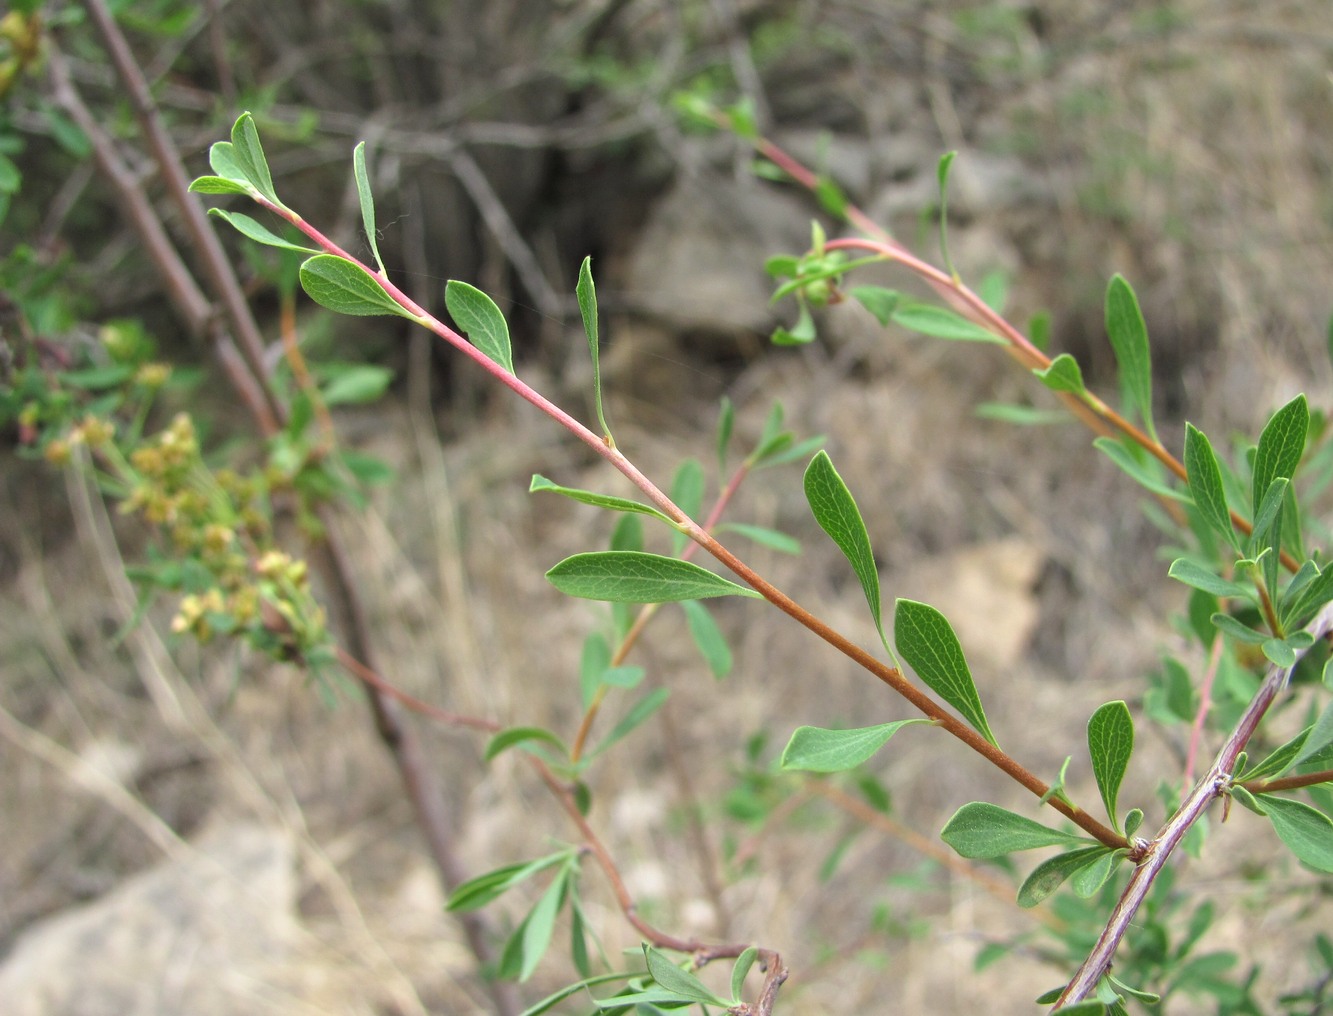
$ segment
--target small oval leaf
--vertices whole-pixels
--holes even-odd
[[[513,374],[512,352],[507,322],[497,305],[486,293],[464,282],[451,280],[446,284],[445,301],[448,312],[474,346],[509,373]]]
[[[947,309],[933,305],[901,300],[893,312],[893,320],[902,327],[932,337],[956,341],[968,341],[1001,344],[1007,344],[1007,339]]]
[[[674,602],[726,595],[739,595],[758,598],[758,593],[719,576],[693,563],[650,553],[630,551],[605,551],[576,554],[562,561],[547,572],[546,577],[560,591],[575,597],[613,602],[638,603]]]
[[[1148,334],[1136,295],[1123,276],[1115,274],[1108,285],[1105,306],[1105,320],[1107,332],[1119,366],[1121,386],[1129,412],[1137,410],[1149,435],[1156,441],[1151,392],[1151,364]]]
[[[692,639],[707,663],[714,678],[719,679],[725,678],[731,671],[733,666],[733,657],[725,638],[713,617],[704,605],[695,600],[685,600],[680,603],[685,613]]]
[[[940,611],[926,604],[900,598],[896,603],[894,627],[895,645],[902,656],[926,684],[952,706],[980,733],[993,744],[997,743],[990,729],[960,643],[950,624]]]
[[[782,769],[826,773],[846,771],[862,764],[874,756],[897,731],[905,725],[930,722],[921,718],[882,724],[864,728],[841,730],[802,726],[795,730],[781,757]]]
[[[309,254],[319,254],[317,249],[293,243],[274,233],[265,226],[250,216],[213,207],[208,213],[226,221],[241,234],[252,240],[273,247]]]
[[[874,316],[881,326],[887,326],[892,317],[900,299],[900,294],[896,291],[879,286],[865,285],[853,287],[847,292]]]
[[[1309,427],[1309,412],[1305,396],[1301,394],[1277,411],[1266,424],[1259,441],[1254,461],[1252,485],[1253,512],[1258,516],[1260,507],[1274,480],[1281,478],[1292,479],[1302,456]]]
[[[583,503],[616,511],[647,515],[657,518],[674,528],[674,523],[664,514],[651,506],[627,499],[558,485],[540,474],[534,474],[528,492],[552,492]]]
[[[231,139],[235,160],[247,179],[252,183],[261,194],[275,204],[280,204],[276,195],[267,162],[262,149],[253,117],[249,112],[245,112],[236,120],[231,133]]]
[[[354,148],[354,175],[363,222],[364,232],[377,266],[381,275],[386,274],[377,243],[377,234],[373,196],[370,187],[365,155],[366,141],[361,141]]]
[[[1333,873],[1333,821],[1322,812],[1302,802],[1272,795],[1259,796],[1280,839],[1301,862],[1320,871]]]
[[[1220,467],[1210,442],[1205,434],[1187,422],[1184,460],[1191,494],[1198,509],[1204,520],[1234,548],[1239,550],[1240,542],[1232,524],[1226,501]]]
[[[521,726],[504,729],[492,737],[485,748],[484,757],[488,762],[510,748],[529,742],[537,741],[550,744],[558,749],[562,755],[568,755],[568,751],[562,740],[552,732],[543,728],[530,726]]]
[[[1113,825],[1118,829],[1117,798],[1134,746],[1134,725],[1125,701],[1118,700],[1103,705],[1094,712],[1087,724],[1087,740],[1094,773],[1105,807]]]
[[[1112,851],[1103,845],[1076,849],[1047,859],[1034,868],[1018,890],[1017,905],[1026,909],[1035,907],[1046,899],[1072,875],[1090,863],[1094,863]]]
[[[670,961],[665,955],[645,943],[643,949],[649,973],[659,986],[679,998],[706,1005],[727,1006],[729,1002],[716,996],[696,977]]]
[[[1000,857],[1013,852],[1045,847],[1087,843],[1081,837],[1049,828],[1036,821],[984,802],[971,802],[958,810],[942,830],[941,838],[961,856],[972,859]]]
[[[811,510],[820,526],[844,554],[859,579],[875,625],[884,639],[881,611],[881,598],[879,576],[868,533],[858,507],[848,488],[834,467],[827,452],[821,450],[812,459],[804,475],[804,491]]]
[[[1046,369],[1034,369],[1033,373],[1052,391],[1080,394],[1086,391],[1080,367],[1077,362],[1070,354],[1065,353],[1057,356]]]
[[[190,184],[189,191],[193,193],[210,194],[250,194],[251,188],[234,180],[219,176],[206,175],[197,178]]]
[[[335,312],[354,316],[395,315],[415,320],[416,318],[393,300],[378,281],[362,267],[346,259],[331,254],[320,254],[308,259],[300,268],[300,281],[303,289],[316,303]]]

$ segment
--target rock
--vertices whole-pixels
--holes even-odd
[[[296,887],[292,843],[284,833],[250,824],[219,828],[166,863],[131,878],[101,900],[51,917],[25,932],[0,971],[0,997],[9,1016],[251,1016],[257,1011],[255,992],[264,970],[284,956],[294,936]]]
[[[762,269],[764,259],[779,253],[799,254],[807,249],[814,210],[808,203],[755,180],[741,180],[705,172],[680,178],[671,194],[656,204],[630,258],[625,287],[637,306],[667,326],[679,330],[768,332],[778,320],[768,302],[775,285]]]
[[[1041,616],[1034,588],[1045,556],[1038,547],[1020,538],[1012,537],[964,547],[946,556],[929,560],[895,581],[896,587],[906,591],[902,594],[940,609],[955,630],[970,664],[999,673],[1014,667],[1020,660]]]

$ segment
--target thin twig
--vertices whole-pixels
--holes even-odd
[[[680,508],[607,438],[589,428],[420,306],[393,281],[378,274],[293,211],[258,195],[254,201],[294,225],[323,249],[354,264],[377,280],[377,285],[415,321],[438,336],[495,380],[551,418],[606,460],[636,486],[677,528],[772,604],[894,690],[928,718],[1105,845],[1122,850],[1131,846],[1125,837],[1059,795],[1051,795],[1045,782],[907,680],[900,670],[881,661],[817,617],[748,566]]]
[[[205,274],[217,294],[242,354],[254,376],[262,382],[268,376],[264,363],[264,342],[230,262],[200,203],[189,192],[189,178],[178,150],[162,122],[150,90],[127,41],[103,0],[83,0],[83,6],[101,37],[173,203],[180,213],[193,247],[201,258]],[[272,415],[280,422],[285,418],[279,399],[271,388],[264,384],[263,393]]]
[[[1273,666],[1207,772],[1148,846],[1144,859],[1132,876],[1095,946],[1061,995],[1056,1007],[1083,1000],[1091,994],[1110,968],[1114,954],[1156,878],[1184,837],[1215,799],[1229,793],[1232,774],[1238,758],[1279,693],[1286,687],[1292,669]],[[1325,606],[1305,628],[1317,641],[1333,628],[1333,603]]]

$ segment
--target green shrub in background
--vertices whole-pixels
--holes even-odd
[[[582,263],[576,294],[593,364],[594,427],[580,422],[517,376],[505,318],[487,294],[459,280],[444,289],[453,328],[415,303],[383,269],[364,147],[353,152],[353,176],[370,257],[358,260],[279,198],[252,117],[244,114],[209,154],[213,173],[192,182],[194,193],[245,196],[289,229],[282,233],[239,210],[215,212],[252,241],[300,256],[299,283],[312,300],[343,315],[399,315],[433,332],[493,381],[531,403],[621,472],[638,491],[633,498],[577,489],[538,475],[530,487],[619,514],[609,549],[575,555],[550,568],[547,579],[561,593],[610,603],[606,629],[590,637],[568,683],[581,720],[572,732],[528,726],[500,729],[484,718],[453,715],[400,694],[357,652],[334,643],[299,556],[282,549],[272,531],[275,504],[291,510],[312,539],[326,535],[320,512],[388,476],[378,463],[341,450],[327,428],[327,407],[379,397],[388,373],[363,365],[307,368],[297,355],[277,377],[224,357],[239,388],[260,388],[246,403],[271,413],[262,465],[236,473],[208,462],[188,415],[147,434],[148,407],[171,378],[136,325],[109,323],[90,364],[54,362],[27,336],[6,368],[0,410],[25,444],[55,462],[78,460],[96,470],[106,492],[160,530],[160,551],[136,574],[147,589],[181,594],[175,628],[205,638],[227,634],[319,673],[349,672],[376,694],[433,716],[488,731],[487,758],[518,750],[564,808],[582,844],[464,880],[451,892],[450,909],[470,915],[517,886],[540,880],[538,900],[492,956],[477,948],[478,963],[493,981],[527,980],[543,962],[561,919],[569,921],[575,984],[531,1007],[658,1011],[692,1004],[740,1013],[773,1012],[788,972],[773,942],[711,943],[677,937],[643,919],[589,818],[597,760],[611,749],[628,758],[637,729],[665,702],[666,691],[639,693],[644,671],[626,661],[658,604],[681,603],[695,642],[716,676],[731,669],[731,655],[706,605],[717,596],[763,598],[907,700],[913,715],[849,731],[797,727],[775,771],[758,765],[746,778],[757,812],[771,810],[790,773],[840,774],[883,813],[887,791],[860,768],[908,724],[939,727],[1029,790],[1040,807],[1022,815],[982,801],[963,806],[941,831],[944,844],[967,859],[1007,859],[1021,851],[1055,851],[1026,869],[1017,905],[1050,905],[1060,920],[1057,950],[1068,978],[1041,1001],[1071,1013],[1118,1012],[1177,993],[1210,995],[1223,1012],[1259,1012],[1250,994],[1254,972],[1232,973],[1243,956],[1194,952],[1213,917],[1209,904],[1196,904],[1168,862],[1179,848],[1217,849],[1207,838],[1243,834],[1248,814],[1206,837],[1202,818],[1211,805],[1236,803],[1269,823],[1296,859],[1318,872],[1333,872],[1333,719],[1322,639],[1333,626],[1333,580],[1312,543],[1324,535],[1302,509],[1333,473],[1326,415],[1299,396],[1276,411],[1256,441],[1224,457],[1197,428],[1187,425],[1176,454],[1160,439],[1154,421],[1148,336],[1132,287],[1116,276],[1105,293],[1106,326],[1119,368],[1119,409],[1089,390],[1072,355],[1053,356],[1005,319],[998,292],[973,293],[951,267],[945,230],[950,155],[939,163],[942,270],[905,251],[823,179],[763,139],[744,106],[721,112],[693,97],[681,100],[684,113],[752,139],[771,175],[798,182],[865,236],[831,240],[816,226],[809,251],[770,259],[778,296],[796,300],[795,320],[773,336],[780,346],[814,341],[818,308],[853,298],[878,319],[942,340],[998,345],[1098,433],[1096,448],[1160,501],[1179,554],[1168,574],[1194,590],[1183,626],[1215,662],[1201,681],[1184,660],[1168,661],[1145,700],[1154,722],[1222,725],[1224,746],[1181,792],[1176,774],[1161,773],[1165,822],[1144,826],[1156,804],[1119,800],[1135,745],[1136,718],[1123,700],[1091,709],[1084,742],[1068,746],[1089,758],[1101,801],[1075,802],[1059,779],[1044,781],[998,743],[984,706],[1001,692],[977,687],[950,621],[928,604],[898,598],[889,634],[873,548],[851,487],[816,441],[798,441],[775,410],[759,442],[731,470],[734,411],[724,404],[716,438],[719,498],[705,510],[705,470],[691,459],[663,486],[643,474],[617,444],[602,405],[597,300],[589,261]],[[755,468],[805,462],[804,494],[816,521],[846,557],[880,635],[883,653],[863,650],[767,581],[718,539],[731,533],[775,549],[792,549],[784,534],[722,521],[730,497]],[[642,956],[617,963],[601,958],[579,886],[591,860],[644,940]],[[1300,733],[1261,758],[1246,752],[1274,704],[1294,698],[1309,716]],[[893,263],[935,289],[939,302],[922,302],[893,289],[851,283],[858,267]],[[735,961],[724,994],[707,986],[695,971],[719,958]],[[643,522],[667,528],[672,554],[647,552]],[[1283,999],[1288,1013],[1319,1011],[1323,988]],[[595,720],[611,702],[624,708],[617,724],[597,738]],[[1333,948],[1320,936],[1315,961],[1333,970]],[[31,285],[19,309],[39,306],[40,287]],[[697,564],[702,549],[731,577]],[[757,987],[746,980],[756,962],[767,974]],[[957,749],[931,734],[942,759]]]

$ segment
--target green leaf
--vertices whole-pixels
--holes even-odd
[[[300,281],[303,289],[316,303],[335,312],[354,316],[395,315],[414,320],[418,319],[392,299],[380,283],[362,267],[346,259],[331,254],[320,254],[306,260],[300,267]]]
[[[522,926],[522,960],[519,976],[520,982],[525,982],[531,977],[550,944],[556,919],[563,904],[568,886],[568,870],[557,876],[529,913]]]
[[[609,545],[610,550],[623,551],[638,551],[643,549],[644,543],[642,522],[638,514],[626,514],[621,517],[613,530]]]
[[[733,532],[771,550],[790,555],[800,555],[802,547],[799,541],[785,533],[765,527],[739,523],[725,523],[715,528],[717,533]]]
[[[1096,710],[1088,721],[1087,730],[1088,747],[1094,773],[1107,813],[1115,827],[1119,828],[1117,817],[1117,801],[1119,789],[1125,775],[1134,745],[1134,726],[1126,702],[1118,700],[1103,705]]]
[[[728,447],[730,443],[734,428],[735,412],[734,405],[727,396],[723,396],[721,400],[716,438],[716,450],[719,472],[724,472]]]
[[[685,600],[680,602],[684,611],[692,639],[707,663],[714,678],[721,679],[727,676],[731,671],[733,664],[732,654],[724,636],[707,608],[696,600]]]
[[[987,306],[998,314],[1002,314],[1008,301],[1010,280],[1006,273],[1000,270],[992,270],[985,275],[977,287],[977,294]]]
[[[376,456],[350,449],[342,449],[337,453],[337,459],[360,484],[367,486],[381,485],[391,481],[397,476],[396,472],[388,463]]]
[[[909,724],[929,723],[924,718],[892,722],[858,729],[840,730],[801,726],[795,730],[781,756],[781,767],[785,770],[793,770],[824,773],[840,772],[855,768],[867,761],[902,727]]]
[[[1075,872],[1111,853],[1111,848],[1102,846],[1080,848],[1054,856],[1040,863],[1023,882],[1017,894],[1017,902],[1020,907],[1029,909],[1038,905],[1046,899]]]
[[[575,597],[613,602],[638,603],[674,602],[725,595],[738,595],[759,598],[758,593],[721,577],[693,563],[649,553],[628,551],[606,551],[576,554],[563,560],[546,573],[547,579],[560,591]]]
[[[957,151],[949,151],[942,156],[937,165],[937,180],[939,191],[939,240],[942,260],[948,273],[956,280],[959,276],[951,260],[947,239],[947,211],[948,179],[950,168],[957,155]]]
[[[88,160],[92,152],[92,145],[87,136],[77,123],[56,106],[38,97],[35,104],[45,122],[44,126],[52,139],[68,154],[80,162]]]
[[[1127,813],[1124,824],[1124,835],[1131,838],[1143,822],[1144,812],[1138,808],[1134,808]]]
[[[881,326],[887,326],[892,318],[901,296],[897,291],[878,286],[863,285],[850,288],[847,293],[874,316]]]
[[[821,448],[826,439],[821,434],[796,443],[790,434],[783,436],[787,439],[782,441],[761,458],[754,463],[753,469],[767,469],[804,459]]]
[[[1299,754],[1291,762],[1292,767],[1300,765],[1320,752],[1333,743],[1333,700],[1326,706],[1308,733]]]
[[[18,192],[21,187],[22,179],[22,174],[16,163],[5,154],[0,154],[0,194],[7,195],[12,195]]]
[[[558,485],[540,474],[534,474],[528,492],[552,492],[579,502],[616,511],[647,515],[661,520],[674,529],[675,525],[669,517],[655,508],[632,500]]]
[[[1243,773],[1244,782],[1250,782],[1262,778],[1273,778],[1283,775],[1295,765],[1295,760],[1301,753],[1310,732],[1310,728],[1306,728],[1271,752],[1258,764]]]
[[[1063,1016],[1107,1016],[1107,1006],[1099,1000],[1085,1000],[1061,1007],[1053,1012],[1063,1014]]]
[[[1065,353],[1057,356],[1046,369],[1034,369],[1033,373],[1042,381],[1045,386],[1053,391],[1083,394],[1086,390],[1080,367],[1074,357]]]
[[[941,831],[941,838],[961,856],[971,859],[995,858],[1014,852],[1052,846],[1060,846],[1087,843],[1081,838],[1072,834],[1051,829],[1031,819],[985,802],[972,802],[960,808]]]
[[[673,477],[669,497],[687,516],[696,517],[701,513],[705,488],[705,478],[703,466],[697,459],[687,458],[681,463]],[[677,531],[673,536],[673,552],[679,555],[689,539],[684,532]]]
[[[1076,895],[1084,899],[1090,899],[1097,895],[1126,856],[1125,850],[1112,850],[1091,860],[1072,874],[1070,884]]]
[[[1235,618],[1227,614],[1219,612],[1212,615],[1211,621],[1222,632],[1246,644],[1260,645],[1271,637],[1268,633],[1260,632],[1250,628]]]
[[[600,683],[610,686],[630,690],[641,684],[647,672],[643,667],[635,666],[618,666],[608,668],[601,672]]]
[[[654,981],[662,988],[679,998],[706,1005],[729,1006],[730,1002],[715,995],[694,975],[682,969],[657,950],[645,944],[643,948],[648,970]]]
[[[774,452],[780,442],[788,446],[793,440],[792,434],[783,430],[784,408],[781,402],[775,401],[766,419],[758,442],[748,458],[751,463],[756,463]]]
[[[1151,363],[1147,330],[1136,295],[1124,277],[1116,273],[1109,283],[1106,296],[1105,313],[1106,329],[1119,366],[1121,385],[1129,412],[1138,411],[1149,435],[1156,441],[1156,433],[1153,421]]]
[[[952,706],[980,733],[994,745],[996,741],[990,729],[960,643],[947,619],[934,607],[915,601],[900,598],[896,602],[894,629],[895,644],[902,656],[926,684]]]
[[[868,533],[856,502],[825,451],[820,451],[812,459],[804,475],[804,492],[816,521],[847,558],[860,582],[875,625],[887,647],[882,621],[879,577]]]
[[[633,972],[613,972],[589,977],[564,987],[524,1010],[519,1016],[537,1016],[548,1011],[560,1002],[595,985],[627,980],[637,975]],[[608,1003],[607,1008],[613,1007]]]
[[[532,726],[519,726],[505,729],[494,735],[487,744],[484,754],[485,760],[489,762],[509,748],[535,741],[547,743],[558,749],[562,755],[568,756],[568,750],[562,740],[554,733],[543,728]]]
[[[1240,551],[1240,541],[1232,524],[1226,501],[1220,468],[1210,442],[1205,434],[1187,422],[1184,460],[1191,494],[1202,518],[1235,549]]]
[[[588,940],[587,921],[577,893],[577,883],[571,878],[570,892],[571,948],[571,958],[577,972],[585,978],[591,976],[592,966],[588,948]]]
[[[1312,561],[1305,561],[1282,597],[1282,620],[1284,627],[1291,628],[1303,623],[1318,609],[1333,599],[1333,568],[1326,568],[1321,571]]]
[[[514,374],[510,337],[507,323],[499,308],[489,296],[473,286],[458,280],[451,280],[446,284],[445,299],[447,311],[474,346],[509,373]]]
[[[239,232],[248,238],[265,245],[307,254],[319,254],[317,249],[290,242],[278,235],[250,216],[213,207],[208,213],[226,221]]]
[[[739,1003],[742,998],[742,993],[745,979],[756,960],[759,952],[756,947],[751,946],[743,951],[734,964],[731,974],[730,989],[733,1003]]]
[[[1274,479],[1258,505],[1253,522],[1253,529],[1250,545],[1251,556],[1258,557],[1256,552],[1270,547],[1276,555],[1275,539],[1280,535],[1280,518],[1283,513],[1284,503],[1290,480],[1282,477]],[[1276,535],[1273,531],[1276,526]]]
[[[1148,1005],[1157,1005],[1161,1000],[1161,995],[1133,987],[1127,984],[1108,972],[1107,979],[1115,988]],[[1183,955],[1182,951],[1176,955]]]
[[[814,191],[816,199],[822,208],[830,215],[839,220],[845,220],[849,200],[833,179],[821,174],[817,179]]]
[[[244,184],[221,176],[203,175],[192,181],[188,190],[193,193],[210,194],[250,194],[253,190]]]
[[[637,703],[587,757],[590,758],[602,754],[648,719],[667,701],[669,694],[668,689],[660,688],[651,692]]]
[[[1193,588],[1198,589],[1218,597],[1237,598],[1247,601],[1253,601],[1255,597],[1254,587],[1250,584],[1224,579],[1188,558],[1180,558],[1172,562],[1168,572],[1169,576]]]
[[[591,257],[587,256],[582,263],[576,288],[576,296],[589,348],[593,371],[594,399],[597,416],[604,435],[609,438],[611,433],[604,414],[600,373],[598,308],[594,281],[591,271]]]
[[[934,305],[905,300],[900,300],[893,314],[893,320],[902,327],[932,337],[955,341],[971,341],[1007,345],[1007,339],[950,310]]]
[[[1302,457],[1309,426],[1309,410],[1304,394],[1293,399],[1272,416],[1262,432],[1255,455],[1252,482],[1253,513],[1258,517],[1260,507],[1272,484],[1278,478],[1292,479]]]
[[[219,178],[229,180],[241,186],[245,193],[255,195],[259,193],[256,187],[248,178],[237,157],[233,143],[227,141],[214,143],[209,150],[210,165]]]
[[[813,318],[804,300],[800,300],[798,306],[798,317],[797,321],[790,330],[778,326],[771,335],[770,340],[774,345],[783,346],[801,345],[811,343],[816,337],[816,331]]]
[[[265,197],[274,204],[281,205],[273,188],[273,183],[252,116],[249,112],[245,112],[236,120],[231,133],[231,141],[235,162],[249,182]]]
[[[320,393],[326,405],[356,404],[372,402],[378,399],[384,394],[392,380],[393,372],[389,368],[367,365],[355,365],[339,369]]]
[[[998,402],[983,402],[976,405],[974,415],[981,419],[986,419],[1021,426],[1039,426],[1068,423],[1070,419],[1067,413],[1061,410],[1040,409],[1032,406]]]
[[[1261,649],[1266,658],[1279,667],[1284,668],[1294,667],[1297,661],[1296,651],[1284,639],[1270,638],[1261,643]]]
[[[105,366],[62,372],[58,375],[62,383],[71,387],[92,391],[109,389],[123,384],[135,375],[135,367],[129,364],[109,364]]]
[[[1164,479],[1162,470],[1156,459],[1137,457],[1140,452],[1138,446],[1108,437],[1099,437],[1093,441],[1094,446],[1104,453],[1123,471],[1147,490],[1165,497],[1188,503],[1192,498],[1173,487]]]
[[[353,159],[354,175],[363,222],[363,229],[380,274],[387,274],[377,246],[377,233],[373,198],[368,177],[365,155],[366,142],[362,141],[355,146]]]
[[[594,632],[585,637],[580,658],[580,682],[583,708],[588,710],[598,689],[602,683],[602,675],[610,668],[612,653],[606,639],[600,633]]]
[[[1029,339],[1034,346],[1040,350],[1047,350],[1050,341],[1051,319],[1049,312],[1041,311],[1036,313],[1030,318],[1028,326]]]
[[[1333,821],[1322,812],[1302,802],[1273,795],[1260,795],[1275,830],[1283,842],[1301,862],[1319,871],[1333,874]]]
[[[450,896],[445,908],[450,911],[472,911],[486,905],[510,889],[546,869],[566,861],[569,855],[563,851],[529,862],[507,865],[471,879],[457,886]]]

